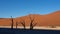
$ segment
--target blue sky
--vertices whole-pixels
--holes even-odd
[[[9,18],[10,16],[17,17],[24,16],[30,14],[48,14],[58,10],[60,10],[60,0],[0,0],[0,18]]]

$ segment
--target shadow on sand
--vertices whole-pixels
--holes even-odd
[[[60,30],[40,30],[36,29],[32,30],[27,29],[23,30],[25,29],[16,29],[4,28],[0,28],[0,34],[60,34]]]

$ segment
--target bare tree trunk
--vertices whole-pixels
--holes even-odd
[[[30,26],[30,30],[32,30],[33,29],[33,25],[31,21]]]
[[[16,28],[17,30],[18,23],[16,21]]]
[[[25,28],[23,29],[27,29],[25,27],[25,22],[23,27]]]
[[[29,16],[30,18],[30,30],[33,30],[34,26],[36,26],[37,23],[34,23],[33,25],[34,17],[33,20],[31,16]]]
[[[37,23],[33,24],[34,23],[30,23],[30,30],[33,30],[34,26],[36,26]]]
[[[21,23],[24,28],[22,29],[26,29],[25,26],[26,28],[25,23],[24,21],[22,22]]]
[[[12,21],[11,25],[11,29],[13,29],[13,19],[11,15],[11,23]]]

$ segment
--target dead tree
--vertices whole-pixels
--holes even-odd
[[[26,29],[25,22],[22,18],[22,22],[20,22],[24,28],[22,29]]]
[[[16,28],[17,30],[18,23],[17,21],[16,24]]]
[[[35,27],[37,23],[33,23],[34,19],[34,18],[33,16],[33,20],[31,16],[29,16],[30,20],[30,30],[31,30]]]
[[[11,29],[13,29],[13,19],[11,15]]]

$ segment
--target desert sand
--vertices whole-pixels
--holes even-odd
[[[21,23],[23,20],[25,22],[25,26],[30,26],[30,15],[32,19],[34,19],[33,23],[38,23],[36,25],[39,30],[40,25],[41,26],[48,26],[46,27],[51,26],[60,26],[60,10],[58,11],[56,11],[52,13],[44,15],[36,14],[31,14],[24,16],[13,18],[14,26],[16,26],[16,21],[18,24],[18,26],[22,26],[23,27]],[[1,28],[3,26],[9,26],[10,28],[11,24],[11,18],[0,18],[0,24]],[[56,29],[60,29],[60,28],[54,28]]]

